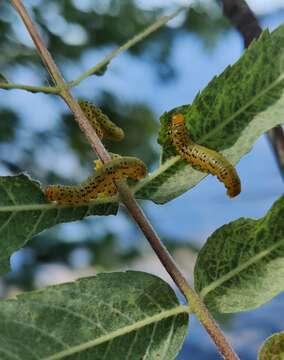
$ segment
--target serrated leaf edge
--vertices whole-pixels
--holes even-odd
[[[284,75],[280,75],[276,80],[271,83],[271,84],[242,107],[236,112],[229,117],[222,123],[211,131],[210,134],[205,134],[205,136],[199,139],[198,143],[202,144],[205,140],[215,132],[224,126],[228,125],[229,122],[244,111],[245,111],[247,107],[251,106],[254,102],[279,83],[284,79]],[[156,177],[160,175],[163,170],[165,170],[176,163],[180,158],[178,155],[177,157],[171,158],[164,163],[155,171],[149,176],[142,181],[137,186],[134,190],[136,192],[146,185],[149,182]],[[199,95],[199,92],[195,98],[196,100]],[[263,37],[265,33],[265,30],[262,35]],[[231,65],[227,66],[231,68]],[[174,109],[170,111],[170,112],[174,110]],[[165,165],[164,167],[162,166]]]
[[[172,166],[174,166],[177,162],[181,160],[181,157],[178,155],[170,158],[160,165],[158,169],[141,181],[135,186],[133,188],[134,194],[140,190],[144,187],[150,182]],[[216,129],[220,130],[221,127],[227,126],[229,122],[233,120],[233,119],[244,111],[245,111],[247,107],[251,106],[258,98],[264,95],[264,94],[283,80],[284,80],[284,74],[280,76],[262,92],[256,96],[244,106],[236,112],[230,117],[216,128],[210,132],[210,136]],[[200,145],[207,139],[208,133],[197,141]],[[234,145],[230,146],[219,153],[223,153],[221,154],[226,154],[227,150],[233,147]],[[191,170],[198,172],[203,175],[200,180],[209,174],[200,173],[200,171],[193,169]],[[276,103],[283,101],[282,95]],[[261,112],[256,115],[252,121],[260,115],[263,112]],[[272,105],[263,111],[266,112]],[[279,119],[279,125],[281,122]],[[246,128],[249,126],[250,122]]]

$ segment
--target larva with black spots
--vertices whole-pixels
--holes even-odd
[[[90,102],[86,101],[79,101],[80,106],[87,118],[101,140],[104,136],[106,139],[119,141],[124,138],[124,131],[110,120],[107,115],[102,112],[100,108]]]
[[[117,191],[114,181],[118,181],[126,178],[130,178],[134,180],[139,180],[146,176],[147,170],[146,165],[140,160],[134,157],[120,157],[122,158],[117,158],[105,164],[95,171],[93,175],[86,179],[83,183],[74,186],[52,185],[48,186],[44,189],[44,193],[47,199],[52,202],[55,202],[62,205],[74,205],[83,204],[100,197],[105,197],[114,196]]]
[[[197,168],[201,171],[216,175],[219,180],[224,183],[224,184],[227,189],[227,195],[230,197],[235,197],[241,192],[241,184],[240,179],[233,165],[221,154],[213,150],[197,144],[192,141],[185,125],[185,121],[184,116],[180,113],[179,113],[172,116],[171,121],[171,129],[170,131],[172,142],[182,159],[186,161],[191,165]]]

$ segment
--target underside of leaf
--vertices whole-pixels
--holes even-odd
[[[75,282],[46,288],[42,290],[24,294],[14,299],[0,302],[0,359],[36,359],[49,360],[62,359],[107,360],[111,359],[120,360],[155,360],[159,359],[168,360],[173,360],[179,352],[187,331],[188,317],[186,307],[180,305],[172,289],[163,281],[155,276],[139,272],[101,274],[95,277],[81,279]]]

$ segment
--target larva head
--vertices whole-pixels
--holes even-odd
[[[134,177],[132,177],[136,180],[139,180],[145,177],[147,173],[147,168],[145,164],[141,161],[140,160],[138,165],[137,163],[136,169],[134,173]]]
[[[97,108],[93,110],[94,115],[100,124],[102,128],[104,135],[104,137],[110,140],[119,141],[121,141],[125,136],[124,131],[109,119],[109,117],[101,111],[97,111]]]
[[[47,186],[44,190],[44,194],[47,199],[52,202],[53,201],[57,201],[59,190],[60,189],[56,186]]]
[[[180,125],[184,124],[184,118],[183,114],[179,113],[174,115],[173,115],[171,119],[172,125]]]
[[[124,168],[125,168],[125,164],[128,168],[128,177],[129,177],[135,180],[139,180],[145,177],[147,173],[147,168],[144,162],[141,160],[135,157],[123,157],[119,160],[122,162]]]
[[[241,190],[241,183],[239,178],[237,174],[236,174],[230,183],[228,184],[227,189],[227,195],[231,198],[235,197],[240,194]]]
[[[120,128],[116,126],[114,126],[111,132],[106,130],[103,127],[104,133],[106,137],[107,138],[111,140],[119,141],[123,140],[125,136],[124,131]]]

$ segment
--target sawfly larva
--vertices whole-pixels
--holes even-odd
[[[185,121],[184,117],[180,112],[171,117],[171,136],[172,142],[181,158],[186,161],[191,165],[201,171],[216,175],[219,180],[224,183],[224,184],[227,189],[227,195],[230,197],[235,197],[241,192],[241,186],[240,179],[233,165],[221,154],[213,150],[197,144],[192,141],[185,125]]]
[[[101,140],[104,136],[106,139],[119,141],[124,138],[124,131],[110,120],[107,115],[102,112],[101,109],[90,102],[86,101],[79,101],[80,106],[87,118]]]
[[[139,180],[146,176],[147,170],[146,165],[140,160],[134,157],[119,157],[99,167],[92,175],[79,185],[72,186],[54,185],[47,186],[44,190],[44,194],[49,201],[54,201],[62,205],[73,205],[86,203],[99,197],[105,197],[114,196],[117,192],[117,191],[114,181],[118,181],[126,178],[130,178],[134,180]]]

